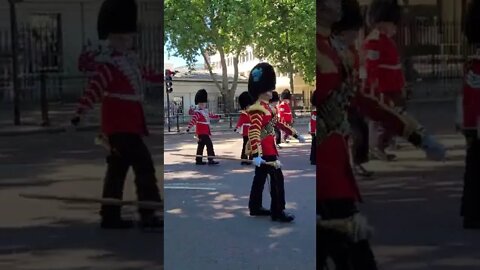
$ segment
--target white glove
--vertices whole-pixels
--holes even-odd
[[[300,143],[305,143],[306,142],[305,138],[301,135],[297,135],[299,136],[297,138]]]
[[[258,167],[259,167],[266,162],[265,160],[260,157],[255,157],[254,159],[253,157],[253,161],[252,159],[254,165]]]
[[[283,164],[278,160],[274,163],[276,163],[276,168],[278,169],[282,168]]]
[[[363,240],[368,240],[372,237],[373,233],[373,229],[368,223],[367,218],[362,215],[357,213],[352,217],[353,225],[353,230],[352,235],[354,242],[357,242]]]
[[[422,148],[425,152],[427,156],[428,159],[436,161],[441,161],[445,160],[446,154],[446,150],[444,146],[437,141],[431,136],[429,135],[425,135],[422,139]]]

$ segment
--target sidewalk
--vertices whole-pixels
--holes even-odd
[[[76,108],[76,104],[68,103],[51,103],[49,106],[49,117],[50,125],[46,127],[42,126],[42,117],[40,107],[35,105],[25,105],[20,108],[21,112],[21,126],[14,126],[13,109],[11,105],[0,104],[0,136],[11,136],[36,134],[57,133],[65,132],[71,129],[70,121],[74,114]],[[84,118],[76,130],[79,131],[85,131],[98,130],[100,127],[100,110],[98,104],[94,110],[89,112]],[[162,126],[163,116],[158,108],[158,104],[151,103],[145,105],[145,112],[147,119],[148,126]]]

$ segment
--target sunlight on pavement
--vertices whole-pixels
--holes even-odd
[[[270,228],[270,233],[268,236],[271,238],[275,238],[284,236],[293,232],[293,228],[291,227],[284,227],[280,228],[276,227]]]

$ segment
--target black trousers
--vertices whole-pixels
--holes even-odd
[[[268,176],[270,176],[270,186],[271,204],[270,209],[273,216],[279,215],[285,208],[285,203],[284,178],[281,169],[277,169],[269,165],[263,164],[259,167],[255,167],[255,173],[251,189],[249,203],[249,209],[254,210],[259,209],[262,205],[262,197],[264,186]],[[265,156],[261,157],[266,161],[274,161],[278,160],[276,156]]]
[[[312,139],[311,145],[310,160],[312,164],[315,164],[316,162],[316,135],[312,133],[311,135]]]
[[[281,134],[281,132],[279,128],[275,127],[274,129],[275,133],[275,140],[277,145],[281,144],[282,139]]]
[[[248,159],[252,160],[253,158],[251,156],[247,156],[245,152],[247,143],[248,143],[249,138],[247,137],[249,136],[243,136],[243,143],[241,155],[241,159]]]
[[[363,116],[359,114],[356,110],[351,110],[353,111],[349,111],[348,119],[352,130],[352,153],[353,163],[357,165],[369,162],[369,128],[368,124]]]
[[[461,213],[464,218],[476,221],[480,221],[480,140],[478,139],[476,131],[466,131],[465,135],[467,142],[467,149],[465,165],[464,184],[461,208]]]
[[[333,230],[324,228],[317,225],[317,269],[326,269],[328,258],[332,260],[335,265],[335,270],[376,270],[377,268],[373,252],[372,252],[369,241],[364,240],[354,243],[346,234]],[[349,200],[331,200],[323,202],[317,202],[317,214],[321,216],[323,220],[348,218],[358,212],[354,202]]]
[[[153,162],[151,155],[141,136],[136,134],[124,133],[120,133],[109,136],[109,142],[112,150],[107,159],[107,170],[103,190],[103,198],[107,198],[122,199],[126,176],[130,167],[132,167],[135,174],[135,181],[137,196],[139,201],[161,201]],[[115,206],[101,205],[100,215],[105,219],[115,219],[121,216],[120,206]],[[147,218],[154,214],[154,210],[148,209],[138,209],[142,218]]]
[[[207,151],[207,155],[212,157],[215,156],[214,147],[213,149],[213,144],[209,135],[198,135],[198,144],[197,151],[196,155],[203,155],[203,152],[206,145]],[[202,158],[201,157],[197,157],[196,160],[201,162],[202,160]],[[209,160],[212,160],[212,158],[209,158]]]

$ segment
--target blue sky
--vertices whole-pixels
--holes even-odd
[[[164,50],[164,61],[167,63],[173,63],[174,67],[177,67],[186,65],[186,61],[183,59],[179,57],[171,56],[169,58],[169,51],[168,53],[167,48],[165,45]],[[197,57],[197,63],[204,63],[203,57],[202,56],[198,56],[200,57]],[[173,52],[170,52],[170,54],[173,54]]]

